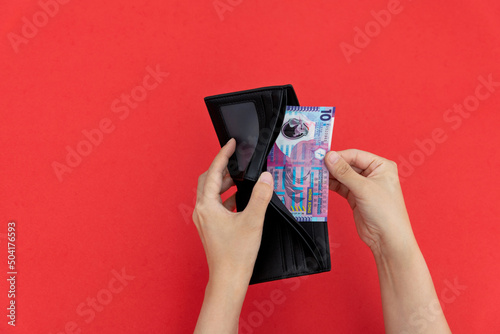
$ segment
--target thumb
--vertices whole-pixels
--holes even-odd
[[[273,193],[273,179],[272,175],[268,172],[263,172],[254,186],[250,199],[244,211],[246,215],[254,216],[256,219],[259,218],[263,220],[268,205],[272,197]]]
[[[326,156],[325,162],[327,168],[333,177],[348,188],[352,192],[356,193],[360,191],[363,184],[366,181],[364,177],[357,173],[338,153],[334,151],[330,151]]]

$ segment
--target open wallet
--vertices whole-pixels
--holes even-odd
[[[284,85],[254,89],[206,97],[205,102],[221,146],[225,145],[231,138],[236,138],[236,149],[228,163],[228,170],[237,188],[236,197],[236,206],[238,212],[244,210],[250,198],[253,188],[261,173],[267,170],[267,157],[282,127],[287,106],[300,106],[292,85]],[[329,271],[331,267],[327,222],[298,222],[274,192],[266,213],[263,228],[262,240],[250,282],[252,284]]]

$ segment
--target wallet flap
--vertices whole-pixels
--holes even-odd
[[[206,97],[205,102],[216,131],[221,146],[225,145],[229,139],[236,138],[237,147],[228,164],[228,169],[234,180],[240,180],[247,179],[255,181],[257,180],[267,159],[267,157],[278,134],[279,128],[283,120],[288,92],[286,86],[275,86],[270,87]]]

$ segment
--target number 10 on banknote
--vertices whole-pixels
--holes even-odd
[[[267,169],[274,177],[274,190],[283,203],[298,221],[306,222],[327,221],[328,203],[329,173],[324,163],[324,158],[330,147],[334,122],[335,107],[317,107],[287,106],[282,127],[274,145],[267,159]]]

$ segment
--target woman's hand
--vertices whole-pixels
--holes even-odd
[[[198,184],[196,205],[193,213],[193,220],[196,226],[206,254],[209,270],[209,280],[205,293],[205,297],[194,333],[237,333],[239,316],[260,246],[265,213],[273,192],[273,180],[271,175],[267,172],[262,173],[258,181],[254,186],[251,197],[244,211],[237,213],[233,212],[235,205],[234,195],[230,197],[223,203],[220,195],[234,185],[226,167],[229,159],[235,150],[236,142],[232,138],[219,152],[209,169],[199,177]]]
[[[346,198],[352,209],[358,233],[362,240],[370,247],[375,258],[380,284],[386,333],[451,333],[437,297],[429,271],[413,234],[400,186],[396,163],[367,152],[356,150],[346,150],[337,152],[329,152],[326,157],[326,165],[330,172],[330,188]],[[422,312],[427,315],[422,317]]]
[[[394,162],[370,153],[353,149],[336,152],[329,152],[326,157],[325,162],[331,174],[330,179],[330,188],[346,198],[353,211],[355,222],[359,236],[371,249],[374,254],[383,252],[387,255],[398,252],[402,249],[412,245],[414,238],[399,182],[397,167]]]
[[[251,276],[261,241],[264,216],[269,202],[273,193],[273,178],[268,172],[263,173],[254,187],[250,200],[244,211],[237,213],[233,212],[235,205],[234,194],[223,203],[220,195],[234,185],[226,167],[229,159],[235,149],[235,140],[231,139],[219,152],[209,169],[199,177],[196,204],[193,214],[193,220],[197,228],[206,253],[209,270],[210,280],[228,277],[234,278],[239,277],[248,284]]]

